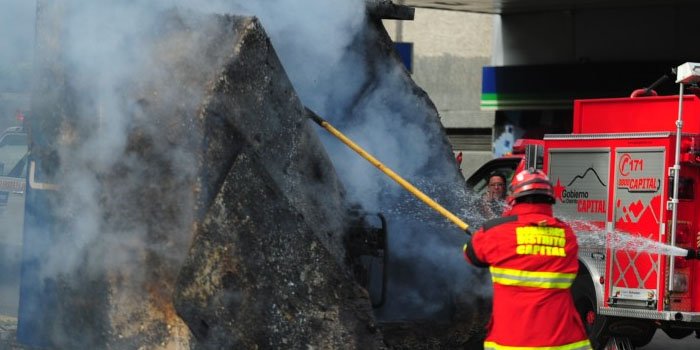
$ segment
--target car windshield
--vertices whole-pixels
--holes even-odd
[[[10,134],[6,134],[0,141],[0,147],[9,146],[22,146],[27,147],[27,138],[26,134],[22,133],[14,133]]]
[[[492,173],[498,173],[503,174],[506,178],[506,185],[509,184],[514,174],[514,170],[518,163],[516,162],[512,162],[504,164],[500,164],[496,166],[489,167],[487,170],[480,173],[476,176],[470,179],[474,183],[471,187],[474,192],[480,196],[486,191],[489,179]]]

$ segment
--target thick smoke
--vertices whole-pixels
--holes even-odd
[[[292,12],[278,1],[271,7],[257,7],[252,10],[261,18],[302,101],[391,168],[470,223],[478,223],[484,219],[468,209],[473,198],[465,192],[453,160],[444,154],[451,154],[444,144],[444,136],[438,128],[429,126],[437,117],[429,104],[424,103],[420,95],[407,84],[403,68],[396,62],[377,59],[378,50],[365,43],[377,40],[379,34],[367,28],[363,1],[345,1],[346,7],[333,7],[332,15],[319,16],[331,19],[324,21],[308,17],[325,12],[323,7],[314,7],[317,11],[305,14],[300,18],[281,19],[280,14]],[[425,205],[410,195],[371,165],[324,131],[320,131],[322,139],[351,197],[369,211],[383,212],[388,218],[390,249],[390,272],[387,303],[377,314],[387,320],[449,316],[451,303],[468,302],[476,297],[490,294],[489,286],[481,283],[483,275],[475,275],[461,258],[460,249],[464,239],[462,233]],[[332,33],[331,39],[318,38]]]
[[[426,192],[458,214],[465,214],[467,198],[462,187],[455,186],[456,168],[443,153],[443,135],[427,132],[424,125],[432,112],[402,80],[403,69],[393,63],[377,62],[366,51],[365,41],[376,39],[368,27],[364,0],[327,1],[323,0],[223,1],[159,0],[155,1],[71,0],[65,13],[64,60],[75,83],[73,87],[76,113],[82,118],[73,126],[82,142],[71,143],[70,132],[64,133],[67,138],[59,151],[63,167],[59,172],[64,183],[81,184],[66,189],[67,199],[61,216],[81,218],[71,221],[72,240],[62,247],[59,243],[49,258],[54,273],[64,273],[86,265],[125,264],[133,259],[150,228],[136,225],[113,234],[120,239],[98,241],[97,233],[111,213],[104,212],[100,205],[99,182],[95,175],[123,161],[129,133],[136,123],[148,132],[158,130],[158,125],[149,125],[147,119],[139,119],[138,102],[122,89],[142,77],[144,81],[162,81],[169,72],[160,72],[145,46],[143,34],[156,27],[164,11],[179,10],[184,12],[250,14],[259,17],[303,103],[328,120],[394,170],[424,188]],[[389,287],[391,302],[380,314],[386,318],[428,317],[443,312],[445,301],[458,294],[487,293],[473,288],[474,276],[460,257],[461,233],[337,141],[320,133],[351,198],[368,210],[387,213],[395,271]],[[0,19],[5,18],[0,43],[15,46],[27,39],[4,35],[17,17],[10,11],[1,11]],[[149,163],[127,162],[127,167],[137,187],[140,175],[147,176]],[[188,164],[188,150],[173,148],[167,156],[175,164]],[[19,12],[30,6],[30,1],[0,0],[4,7]],[[93,260],[77,260],[80,255],[66,253],[90,250]],[[0,59],[15,60],[17,55],[0,49]],[[163,45],[162,50],[192,50],[196,48]],[[191,169],[185,168],[174,171],[184,177],[190,176]],[[176,103],[181,96],[167,96],[160,96]],[[148,70],[134,71],[134,67],[154,67]],[[14,51],[31,51],[31,45]],[[186,225],[191,218],[184,216],[181,224]]]
[[[186,21],[189,14],[233,14],[258,16],[266,27],[275,46],[280,46],[280,56],[285,60],[284,52],[291,52],[295,60],[306,56],[306,62],[298,64],[291,59],[285,65],[294,81],[304,82],[300,77],[318,82],[301,90],[308,96],[323,95],[328,92],[312,91],[329,85],[323,67],[340,65],[346,49],[364,24],[364,1],[357,0],[334,3],[323,1],[270,1],[260,2],[163,0],[126,2],[114,0],[92,1],[63,1],[66,5],[62,20],[61,51],[67,75],[71,77],[72,101],[75,115],[79,118],[63,132],[58,151],[61,164],[59,183],[74,184],[63,188],[64,201],[60,206],[59,216],[65,218],[72,225],[65,230],[72,233],[70,239],[57,242],[47,265],[52,275],[73,271],[78,267],[89,269],[116,266],[132,260],[139,250],[130,249],[144,243],[144,237],[151,228],[135,224],[119,232],[107,233],[115,239],[104,241],[104,219],[120,213],[106,212],[100,196],[100,179],[94,175],[106,173],[117,166],[126,167],[130,174],[148,174],[149,163],[127,157],[128,136],[137,128],[163,143],[155,147],[168,151],[169,163],[183,168],[173,171],[183,177],[193,175],[186,165],[192,163],[190,152],[185,148],[169,147],[169,140],[163,140],[161,121],[139,118],[138,92],[124,91],[143,82],[165,82],[170,72],[160,70],[154,55],[177,55],[183,51],[197,51],[198,47],[183,47],[175,43],[158,43],[158,54],[153,52],[153,43],[149,41],[149,31],[159,27],[164,14],[175,9]],[[180,96],[161,87],[158,98],[166,100],[166,104],[175,106],[185,98],[201,100],[200,96]],[[181,227],[190,227],[186,217],[181,216]],[[66,254],[66,252],[87,252],[87,265],[82,254]],[[140,186],[139,176],[133,175],[135,187]],[[188,199],[182,197],[181,202],[186,203]]]
[[[429,195],[472,224],[484,220],[468,208],[472,200],[457,177],[457,170],[451,158],[445,157],[444,136],[435,128],[426,127],[435,117],[431,109],[406,82],[404,69],[396,63],[376,59],[377,50],[366,43],[377,40],[378,33],[370,30],[364,0],[347,0],[343,2],[278,0],[274,1],[242,2],[232,11],[252,14],[260,18],[296,90],[304,104],[332,123],[345,134],[402,176],[418,185]],[[390,254],[390,272],[387,302],[377,313],[384,320],[448,317],[451,305],[455,300],[468,303],[475,297],[490,294],[489,286],[482,285],[483,275],[476,274],[463,260],[460,249],[464,239],[461,232],[443,219],[337,140],[320,130],[320,135],[351,198],[371,212],[382,212],[388,217]]]

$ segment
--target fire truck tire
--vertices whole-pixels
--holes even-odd
[[[597,314],[597,301],[592,279],[583,266],[581,266],[580,271],[572,286],[571,290],[575,305],[585,327],[593,348],[596,349],[604,349],[610,337],[606,330],[607,317]]]
[[[663,328],[663,330],[670,338],[675,339],[682,339],[688,336],[693,333],[693,329],[691,329],[669,328]]]
[[[632,343],[635,347],[642,347],[650,343],[655,335],[656,329],[655,327],[651,326],[650,329],[645,332],[642,336],[638,337],[632,337],[630,338]]]

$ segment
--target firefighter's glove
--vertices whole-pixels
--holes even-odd
[[[470,245],[472,241],[471,234],[469,233],[467,234],[470,234],[467,240],[464,244],[462,250],[463,256],[468,262],[469,260],[468,256],[467,254],[469,246]]]

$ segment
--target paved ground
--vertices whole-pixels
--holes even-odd
[[[19,296],[19,288],[15,285],[0,285],[0,317],[5,316],[13,317],[17,317],[18,304]]]
[[[675,340],[670,338],[664,333],[662,331],[658,331],[650,344],[638,350],[693,350],[700,349],[700,339],[696,339],[693,335],[681,340]],[[28,347],[17,344],[15,340],[17,318],[0,315],[0,350],[41,350]]]
[[[0,315],[0,350],[31,350],[30,348],[21,346],[15,342],[16,331],[16,326],[17,322],[16,318],[4,316]]]
[[[664,332],[659,330],[656,333],[651,343],[646,346],[638,349],[643,350],[695,350],[700,349],[700,339],[695,338],[694,334],[680,340],[670,339]]]

